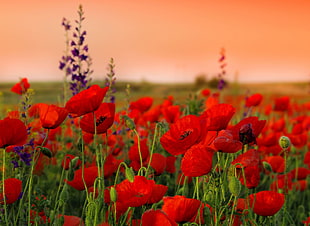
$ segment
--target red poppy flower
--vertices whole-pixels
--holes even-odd
[[[98,176],[98,169],[96,166],[92,166],[90,167],[84,168],[84,178],[87,189],[88,188],[92,186],[93,186],[94,182]],[[72,181],[65,180],[66,183],[75,189],[81,191],[85,189],[85,188],[82,177],[82,168],[79,169],[74,172],[74,177]]]
[[[226,153],[234,153],[242,149],[242,144],[239,140],[235,140],[232,135],[231,131],[227,130],[222,130],[217,134],[219,135],[215,138],[213,143],[215,148],[219,151]]]
[[[78,156],[75,156],[70,154],[66,154],[64,157],[64,158],[61,164],[64,169],[67,170],[69,169],[69,167],[71,160],[72,160]],[[76,169],[81,165],[81,161],[79,158],[78,161],[77,160],[75,166],[71,166],[75,169]]]
[[[232,105],[228,104],[216,104],[210,108],[205,111],[202,115],[203,119],[204,117],[206,121],[206,126],[208,131],[219,131],[225,129],[234,114],[236,110],[235,109]]]
[[[257,93],[258,94],[254,94],[246,99],[246,107],[251,107],[258,106],[261,102],[263,98],[263,96],[261,94]]]
[[[210,150],[206,149],[208,148],[200,144],[193,146],[187,151],[182,159],[181,165],[181,169],[185,176],[197,177],[200,176],[208,174],[211,171],[212,167],[212,160],[214,152]]]
[[[292,176],[292,178],[299,180],[301,180],[306,179],[309,174],[310,176],[310,169],[308,169],[304,167],[300,167],[296,168],[290,171],[290,173]]]
[[[159,184],[154,184],[151,195],[147,202],[147,204],[151,204],[159,202],[163,197],[166,193],[168,189],[168,186],[163,185]]]
[[[117,201],[122,203],[126,206],[131,207],[138,207],[143,205],[146,204],[150,197],[151,197],[153,188],[155,184],[155,180],[147,180],[145,177],[141,176],[136,176],[135,175],[133,183],[126,179],[119,184],[117,184],[115,188],[117,192]]]
[[[310,150],[308,151],[307,151],[304,157],[304,165],[305,163],[308,167],[309,169],[310,167]]]
[[[177,196],[169,197],[164,197],[163,200],[164,203],[162,207],[162,211],[163,211],[173,220],[178,223],[182,223],[189,222],[196,214],[202,202],[196,199],[186,198],[185,196],[175,195]]]
[[[68,113],[67,109],[60,107],[57,106],[52,104],[50,105],[44,103],[40,103],[36,105],[38,107],[39,111],[40,121],[42,125],[43,128],[48,129],[54,129],[58,127],[66,118],[68,114]]]
[[[276,98],[275,101],[273,109],[276,111],[287,111],[289,107],[290,99],[288,96],[284,96],[282,97]]]
[[[20,82],[16,83],[11,89],[11,91],[20,95],[24,94],[30,87],[30,83],[29,85],[27,78],[22,78]]]
[[[175,173],[176,169],[175,165],[176,157],[174,156],[169,156],[167,157],[166,158],[166,172],[171,173]]]
[[[250,194],[249,197],[250,207],[253,208],[254,213],[261,216],[272,216],[276,214],[282,207],[285,201],[285,197],[283,194],[272,191],[261,191],[259,192],[254,194]]]
[[[177,223],[171,219],[170,219],[168,215],[161,210],[155,210],[151,209],[143,213],[142,218],[142,226],[177,226]]]
[[[88,113],[93,112],[98,109],[109,87],[101,88],[97,85],[92,85],[92,86],[85,90],[84,90],[70,98],[67,102],[65,106],[65,107],[68,111],[73,117],[77,117]]]
[[[260,181],[260,170],[258,165],[254,165],[256,166],[249,166],[244,168],[244,176],[243,174],[241,170],[242,169],[237,169],[238,178],[242,185],[243,185],[250,189],[254,188],[258,186]],[[244,177],[245,174],[245,179]]]
[[[256,143],[256,139],[263,129],[266,123],[266,120],[258,120],[258,117],[252,116],[254,117],[248,117],[241,120],[240,122],[233,126],[229,128],[233,135],[234,139],[238,140],[242,142],[247,141],[249,144]]]
[[[138,146],[138,142],[136,139],[135,142],[130,148],[128,152],[129,158],[131,161],[135,161],[140,162],[140,156]],[[141,153],[142,161],[144,161],[148,158],[149,154],[149,149],[147,144],[148,140],[147,139],[144,139],[140,140],[140,151]]]
[[[202,96],[207,97],[211,94],[211,91],[208,89],[203,89],[201,92]]]
[[[307,188],[307,180],[299,180],[295,181],[292,185],[293,189],[295,189],[297,191],[305,191]]]
[[[84,226],[84,224],[83,220],[79,217],[75,216],[63,215],[64,216],[59,215],[58,217],[63,217],[64,219],[64,221],[63,226]]]
[[[138,100],[131,103],[129,108],[132,110],[135,109],[139,110],[141,113],[146,112],[148,110],[149,110],[153,103],[153,98],[149,97],[143,97],[139,99]]]
[[[80,126],[83,131],[88,133],[95,134],[95,133],[100,134],[107,132],[108,129],[112,126],[114,122],[115,110],[115,104],[113,103],[102,103],[98,109],[93,113],[89,113],[83,116],[80,122]],[[94,116],[95,118],[97,120],[94,120]],[[96,128],[95,130],[95,126],[96,124]]]
[[[155,175],[160,175],[165,171],[166,165],[166,157],[159,153],[154,153],[153,152],[152,157],[151,157],[150,156],[148,161],[147,161],[148,163],[150,159],[151,158],[151,159],[150,166],[154,169],[155,173]]]
[[[255,149],[251,149],[246,152],[238,156],[231,164],[234,165],[238,163],[242,165],[243,166],[237,165],[236,167],[238,168],[252,166],[256,166],[258,165],[260,160],[259,158],[259,154],[257,150]]]
[[[177,119],[179,119],[181,114],[180,107],[179,105],[173,105],[171,106],[167,106],[162,108],[162,112],[165,119],[168,123],[172,123],[176,122]]]
[[[105,160],[104,165],[104,177],[107,178],[111,176],[116,172],[119,165],[122,161],[118,159],[117,159],[112,155],[108,155]]]
[[[6,118],[2,120],[0,120],[0,148],[4,148],[11,145],[22,145],[26,142],[27,136],[27,131],[26,127],[22,121],[18,119],[14,119]]]
[[[4,180],[4,191],[6,204],[11,204],[18,200],[19,197],[21,192],[22,192],[22,181],[18,179],[14,178],[9,178]],[[4,204],[3,190],[0,193],[0,204]]]
[[[306,226],[308,226],[310,223],[310,217],[309,217],[305,220],[301,222]]]
[[[162,147],[172,155],[177,155],[184,154],[189,148],[195,144],[199,143],[203,138],[206,132],[205,126],[204,126],[200,117],[193,115],[188,115],[183,117],[178,120],[173,124],[171,124],[170,128],[161,138],[160,140]]]
[[[268,156],[262,161],[265,161],[269,163],[271,167],[273,172],[279,173],[283,173],[285,169],[285,161],[283,157],[281,156]]]

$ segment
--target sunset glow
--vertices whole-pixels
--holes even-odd
[[[248,1],[244,0],[226,1],[197,0],[193,1],[161,0],[154,1],[140,0],[123,1],[119,0],[110,1],[104,0],[81,1],[71,0],[64,1],[56,0],[50,1],[30,0],[24,1],[12,0],[1,2],[0,17],[1,36],[0,73],[0,81],[16,81],[22,77],[27,77],[31,81],[63,80],[64,73],[57,68],[65,47],[65,40],[64,33],[61,23],[63,17],[69,19],[74,27],[79,4],[83,5],[86,19],[83,25],[87,32],[86,41],[89,45],[89,53],[93,59],[94,79],[104,79],[110,57],[114,58],[116,66],[116,77],[120,80],[143,80],[153,82],[192,82],[197,74],[205,74],[211,77],[220,72],[218,61],[221,47],[226,48],[227,64],[227,80],[237,79],[242,82],[285,81],[310,81],[310,25],[310,0],[284,0],[280,1],[270,0],[260,0]]]

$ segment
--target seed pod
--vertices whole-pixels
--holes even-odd
[[[263,166],[266,170],[271,172],[272,171],[272,167],[271,166],[268,162],[264,161],[263,162]]]
[[[230,176],[228,180],[229,180],[228,186],[229,190],[233,195],[237,197],[240,194],[241,190],[241,183],[236,177],[232,176]]]
[[[291,142],[289,138],[285,136],[281,136],[279,140],[279,144],[282,149],[286,149],[290,146]]]
[[[112,202],[116,202],[117,200],[117,192],[115,188],[113,187],[111,187],[110,190],[110,198]]]
[[[135,175],[133,170],[132,167],[128,168],[129,167],[126,167],[125,172],[126,180],[127,178],[129,182],[133,182],[134,181],[134,177]]]
[[[124,117],[123,115],[123,120],[124,120],[126,125],[129,129],[134,130],[136,127],[134,121],[132,119],[125,115]]]
[[[39,147],[40,152],[49,158],[53,157],[52,156],[52,154],[51,150],[45,147]]]

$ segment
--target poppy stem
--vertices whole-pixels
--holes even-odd
[[[138,141],[137,146],[138,144],[138,149],[140,161],[140,168],[144,167],[143,166],[143,162],[141,150],[140,143],[140,137],[136,129],[134,128],[133,130],[137,138],[137,143]]]
[[[3,152],[3,156],[2,161],[3,161],[2,166],[2,188],[3,198],[4,206],[3,204],[5,219],[6,225],[9,225],[8,220],[7,211],[7,207],[5,193],[6,193],[5,188],[5,181],[4,183],[5,177],[5,166],[6,156],[6,152],[5,148],[2,148]]]

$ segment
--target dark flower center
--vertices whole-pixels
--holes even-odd
[[[103,116],[100,116],[96,121],[96,126],[99,126],[100,125],[104,122],[107,117]]]
[[[190,130],[186,131],[184,131],[182,135],[181,133],[179,140],[183,140],[191,134],[193,132]]]

